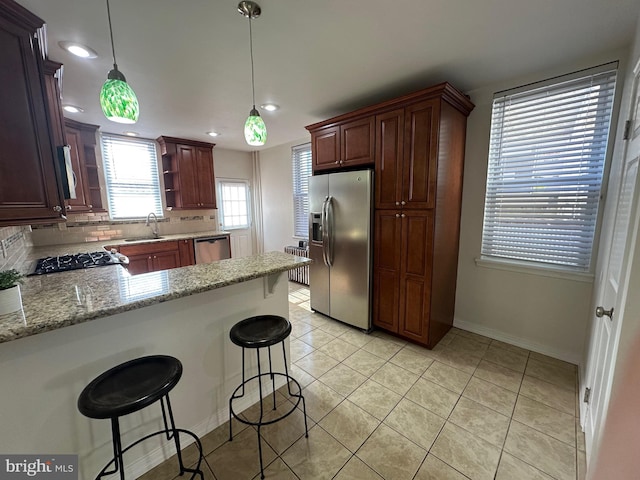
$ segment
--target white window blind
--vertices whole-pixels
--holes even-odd
[[[151,211],[159,217],[163,214],[155,142],[150,140],[122,138],[118,136],[103,134],[102,139],[103,158],[110,215],[112,219],[139,218],[145,218]]]
[[[490,142],[489,163],[485,202],[482,247],[482,256],[536,262],[582,271],[589,271],[598,215],[599,201],[616,83],[616,64],[587,71],[525,90],[494,97]]]
[[[220,179],[218,183],[219,187],[220,207],[221,210],[222,224],[224,230],[237,229],[246,229],[250,227],[249,203],[249,183],[243,180],[232,180]]]
[[[311,143],[292,147],[293,196],[294,218],[294,237],[308,238],[309,220],[309,202],[308,191],[309,183],[308,179],[312,174]]]

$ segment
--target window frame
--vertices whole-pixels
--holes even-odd
[[[115,199],[119,196],[112,190],[117,189],[112,174],[114,167],[110,162],[112,162],[112,157],[107,151],[107,144],[114,141],[126,144],[141,144],[145,146],[147,151],[151,156],[145,160],[150,160],[149,164],[151,168],[148,186],[143,186],[142,190],[148,190],[153,193],[153,213],[159,218],[164,218],[164,198],[160,178],[157,143],[153,139],[135,138],[109,133],[101,133],[100,140],[105,187],[110,220],[115,221],[125,221],[145,219],[149,213],[137,215],[116,215],[118,208],[115,208]],[[127,185],[137,185],[131,182]],[[142,184],[137,184],[138,188]]]
[[[223,230],[227,231],[238,230],[251,229],[253,224],[252,219],[251,196],[251,184],[247,179],[227,178],[222,178],[218,177],[216,179],[218,199],[219,221]],[[223,184],[240,184],[245,186],[245,199],[247,211],[247,224],[239,226],[228,226],[225,224],[224,205],[224,200],[222,191]]]
[[[606,64],[515,88],[495,93],[492,105],[492,118],[491,118],[487,175],[487,182],[485,186],[485,198],[481,236],[481,255],[474,260],[477,266],[502,270],[513,271],[558,278],[564,278],[582,282],[591,282],[594,276],[595,260],[602,221],[602,216],[604,197],[603,193],[606,189],[615,137],[616,117],[619,105],[618,68],[618,61]],[[606,145],[602,150],[601,176],[595,203],[589,205],[596,208],[593,226],[593,236],[591,240],[588,263],[588,267],[575,266],[529,259],[514,258],[506,256],[489,255],[485,253],[485,238],[487,215],[488,192],[491,179],[493,134],[496,128],[494,124],[494,110],[497,99],[548,89],[552,89],[556,86],[581,79],[593,77],[608,72],[613,72],[612,86],[609,95],[610,108],[608,128],[604,129],[607,135]],[[533,214],[528,218],[534,218]],[[599,131],[594,128],[594,132]]]
[[[304,180],[305,173],[309,174],[306,178],[312,176],[312,157],[311,142],[302,144],[291,147],[292,183],[293,223],[293,238],[309,241],[309,219],[310,204],[308,186],[308,180]],[[296,164],[301,162],[307,162],[308,168],[304,169],[298,168]],[[300,215],[300,208],[302,208],[302,215]],[[300,233],[304,231],[304,235]]]

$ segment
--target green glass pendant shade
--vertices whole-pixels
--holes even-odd
[[[134,91],[126,82],[124,76],[116,69],[109,72],[108,78],[101,89],[100,96],[100,102],[103,112],[107,119],[119,123],[132,124],[137,122],[139,115],[139,106],[137,98]]]
[[[244,131],[245,139],[248,144],[252,146],[261,146],[265,144],[267,139],[267,134],[266,125],[254,105],[245,124]]]

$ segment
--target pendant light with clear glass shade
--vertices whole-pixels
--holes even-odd
[[[266,143],[267,135],[266,126],[255,105],[254,63],[253,60],[252,33],[251,20],[260,16],[261,12],[261,8],[256,2],[248,1],[241,1],[238,5],[238,10],[241,14],[249,19],[250,46],[251,64],[252,96],[253,102],[253,106],[245,123],[244,132],[246,142],[252,146],[261,146]]]
[[[118,69],[116,60],[114,43],[110,12],[109,0],[106,0],[113,60],[113,68],[108,74],[107,80],[103,85],[100,94],[100,102],[103,112],[107,119],[116,122],[130,124],[134,123],[138,120],[139,114],[139,106],[137,98],[133,90],[127,83],[125,77]]]

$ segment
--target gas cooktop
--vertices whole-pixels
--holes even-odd
[[[123,263],[114,255],[105,251],[99,251],[97,252],[76,254],[64,255],[56,257],[47,257],[37,260],[35,270],[28,275],[37,275],[61,272],[72,270],[90,268],[102,266],[118,264]]]

